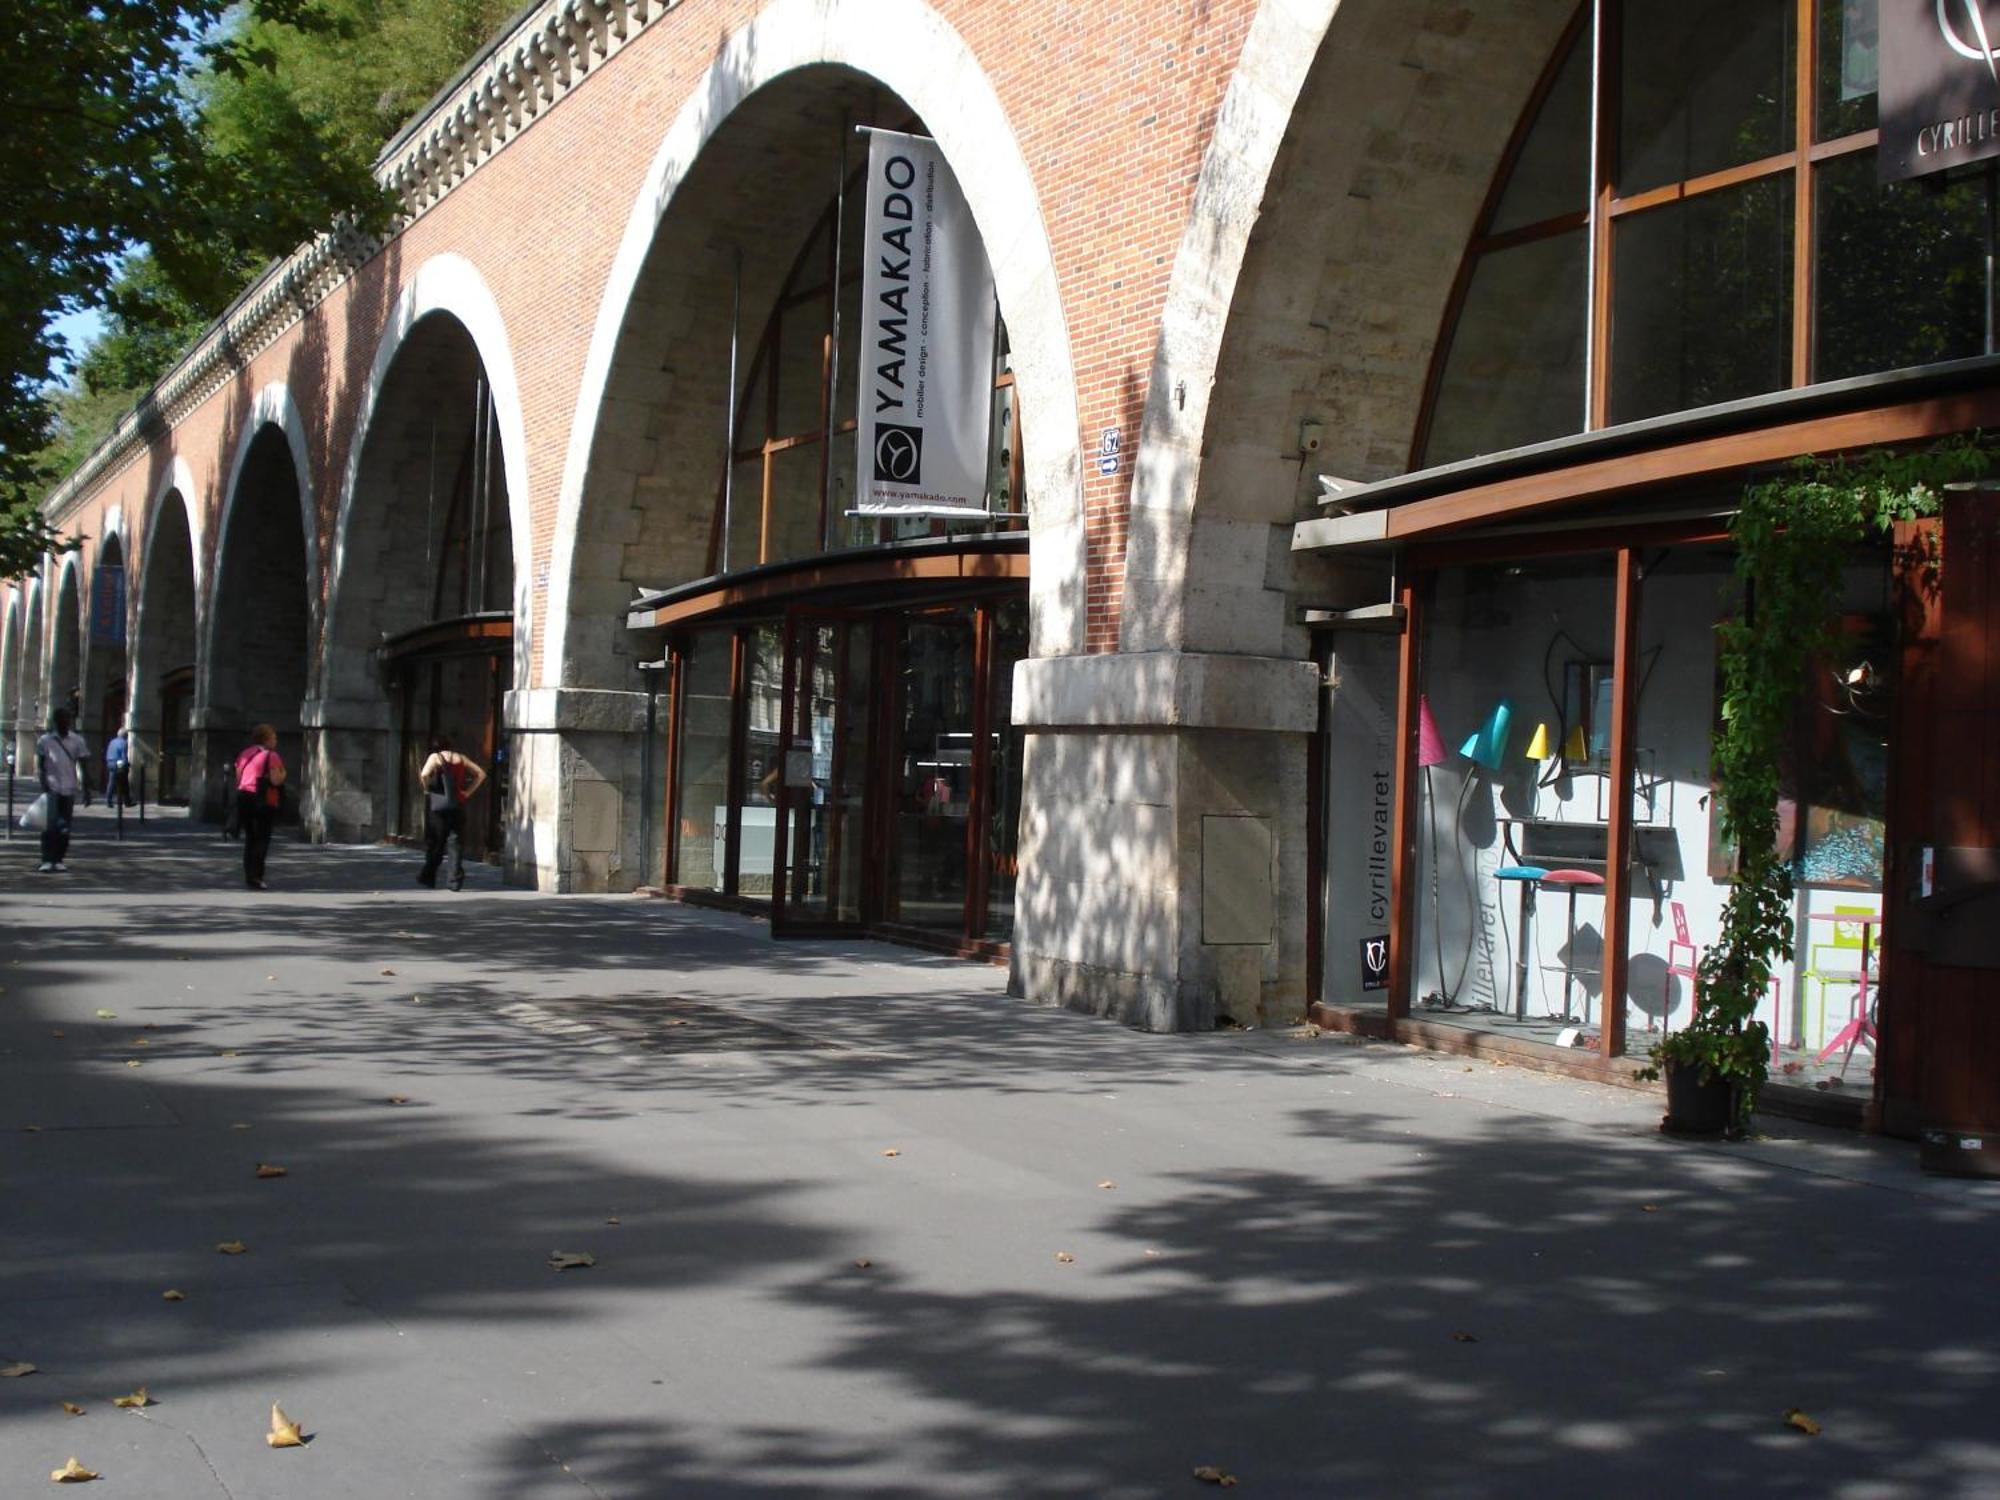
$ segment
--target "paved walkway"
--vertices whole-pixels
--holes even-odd
[[[39,1372],[0,1380],[0,1496],[35,1495],[70,1454],[101,1473],[104,1496],[520,1500],[599,1496],[1200,1496],[1205,1464],[1268,1496],[1990,1497],[2000,1492],[2000,1195],[1918,1174],[1910,1147],[1798,1129],[1738,1148],[1663,1142],[1649,1096],[1331,1037],[1153,1037],[1006,999],[1001,971],[867,944],[773,944],[761,924],[633,898],[553,898],[502,890],[484,870],[462,896],[416,890],[412,854],[277,845],[268,896],[241,891],[234,847],[171,819],[112,845],[102,811],[85,816],[67,876],[37,876],[26,840],[0,850],[0,1366],[30,1360]],[[274,1399],[304,1425],[307,1448],[273,1451],[262,1440]],[[594,1268],[552,1271],[553,1250],[589,1252]],[[115,1411],[109,1399],[143,1385],[155,1404]],[[1794,1406],[1823,1425],[1815,1438],[1784,1424]]]

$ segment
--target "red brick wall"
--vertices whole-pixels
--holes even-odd
[[[357,409],[388,312],[406,278],[432,256],[455,251],[477,266],[503,310],[522,397],[537,579],[552,559],[557,505],[578,387],[609,269],[651,158],[689,90],[713,62],[718,40],[756,13],[750,0],[688,0],[585,79],[151,449],[100,481],[64,522],[94,535],[104,506],[122,503],[139,552],[144,505],[175,452],[190,464],[202,494],[204,577],[214,579],[219,502],[249,405],[264,384],[283,379],[307,420],[324,572]],[[1077,0],[939,0],[938,9],[961,32],[995,88],[1038,189],[1070,335],[1086,461],[1094,457],[1102,428],[1122,429],[1127,462],[1113,478],[1086,471],[1088,648],[1112,651],[1118,642],[1131,470],[1161,310],[1214,120],[1257,5],[1254,0],[1088,3]],[[547,593],[536,589],[537,642]]]

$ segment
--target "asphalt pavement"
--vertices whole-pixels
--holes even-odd
[[[242,889],[238,848],[169,814],[116,840],[102,807],[82,816],[67,874],[40,876],[26,835],[0,849],[0,1496],[39,1495],[73,1455],[105,1496],[525,1500],[577,1497],[1202,1496],[1228,1475],[1242,1494],[1344,1497],[1803,1496],[1882,1500],[2000,1496],[2000,1187],[1923,1177],[1911,1146],[1783,1124],[1741,1146],[1662,1139],[1654,1096],[1310,1032],[1157,1037],[1007,998],[1003,970],[861,942],[773,942],[761,922],[635,897],[553,897],[505,889],[483,868],[459,895],[417,889],[411,851],[274,846],[268,894]],[[303,1447],[267,1446],[273,1402],[301,1425]]]

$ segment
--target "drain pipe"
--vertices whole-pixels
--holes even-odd
[[[659,675],[669,668],[669,658],[663,656],[660,660],[635,664],[646,680],[646,717],[642,751],[641,825],[640,853],[643,873],[640,884],[647,884],[651,872],[654,774],[654,746],[656,737]]]

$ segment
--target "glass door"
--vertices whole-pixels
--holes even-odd
[[[778,935],[857,927],[865,920],[864,871],[867,861],[866,787],[871,760],[869,742],[873,630],[866,618],[832,611],[793,610],[787,620],[781,743],[776,773],[779,875],[773,927]]]

